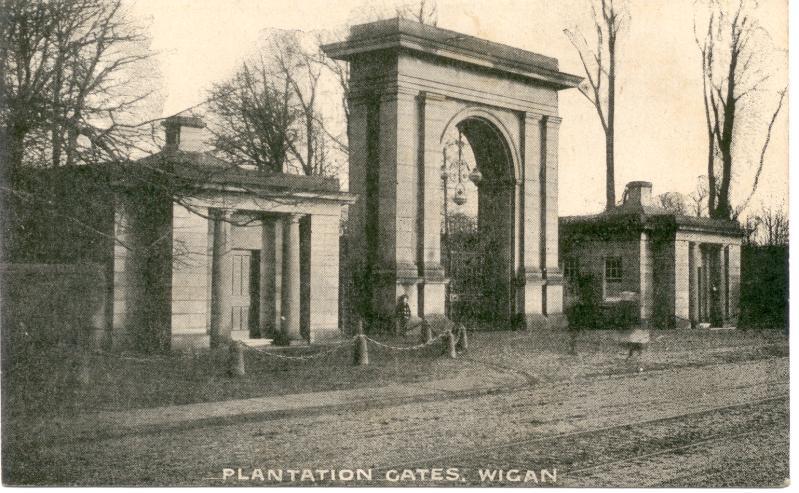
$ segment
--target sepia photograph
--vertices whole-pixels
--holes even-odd
[[[0,259],[1,469],[3,486],[253,487],[785,488],[789,486],[789,6],[787,0],[106,0],[0,0]]]

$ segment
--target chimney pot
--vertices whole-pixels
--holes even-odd
[[[645,207],[653,205],[652,188],[652,183],[645,181],[632,181],[627,184],[624,197],[624,205],[639,206],[643,206]]]
[[[185,116],[175,115],[162,120],[162,124],[165,128],[166,139],[165,150],[178,150],[192,152],[200,152],[204,151],[204,144],[205,136],[204,129],[206,125],[202,118],[193,116]]]

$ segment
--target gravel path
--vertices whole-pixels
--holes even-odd
[[[435,467],[459,469],[458,485],[478,483],[478,468],[557,470],[557,485],[621,486],[666,484],[683,485],[779,485],[787,474],[787,418],[788,358],[770,358],[761,360],[547,384],[510,393],[444,401],[402,405],[377,410],[343,411],[322,415],[239,424],[15,451],[14,471],[5,477],[17,484],[126,485],[207,485],[240,484],[265,485],[261,482],[221,480],[223,468],[241,468],[245,476],[257,469],[373,469],[375,484],[383,484],[384,471]],[[747,473],[749,460],[758,460],[764,470],[757,475]],[[632,457],[647,456],[638,460],[606,466],[596,464]],[[749,429],[753,436],[731,437]],[[425,481],[399,482],[403,485],[422,485]],[[685,447],[666,454],[658,452],[675,447]]]

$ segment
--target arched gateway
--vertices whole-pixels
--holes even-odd
[[[582,79],[559,71],[556,59],[403,19],[395,19],[353,26],[346,41],[322,47],[329,56],[349,62],[350,190],[360,197],[349,210],[349,268],[354,280],[356,309],[374,318],[389,320],[400,295],[407,295],[413,314],[431,319],[445,316],[448,279],[442,262],[442,153],[445,137],[456,128],[470,144],[480,173],[478,219],[480,236],[486,240],[484,275],[491,295],[486,302],[496,320],[525,320],[530,327],[562,324],[562,277],[558,263],[557,196],[558,90],[575,87]]]

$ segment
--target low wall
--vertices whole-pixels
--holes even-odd
[[[0,312],[2,316],[3,342],[13,345],[17,343],[38,344],[57,344],[62,343],[87,345],[95,347],[105,344],[108,326],[107,284],[103,265],[97,264],[0,264]]]

